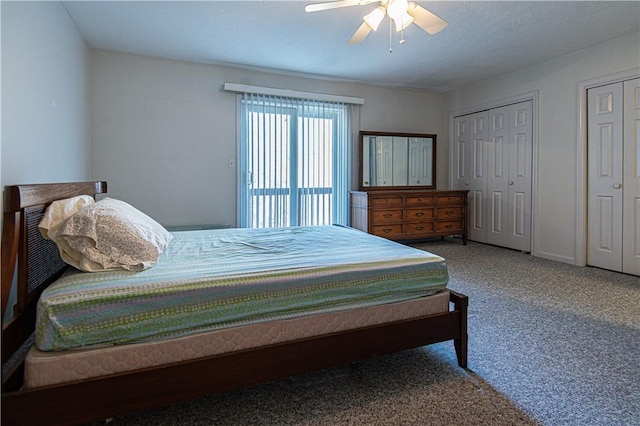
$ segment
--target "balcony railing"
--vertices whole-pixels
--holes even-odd
[[[271,227],[306,226],[328,225],[332,223],[332,187],[305,187],[296,189],[296,197],[292,199],[290,188],[263,188],[250,190],[250,227],[263,228]],[[296,217],[292,217],[292,212],[296,213]]]

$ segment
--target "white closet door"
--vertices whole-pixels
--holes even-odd
[[[455,118],[454,125],[454,180],[456,189],[469,189],[469,239],[524,251],[531,251],[532,171],[533,139],[532,101],[525,101],[514,104]]]
[[[487,222],[486,239],[487,243],[503,246],[508,246],[509,231],[508,220],[509,211],[508,207],[509,195],[509,151],[510,139],[509,135],[510,113],[510,106],[492,109],[488,113],[488,123],[489,127],[486,145],[486,182],[487,186],[485,204]]]
[[[486,234],[485,215],[485,197],[486,189],[485,172],[486,168],[485,161],[485,144],[488,133],[488,113],[485,111],[454,118],[454,145],[453,150],[454,166],[454,189],[469,190],[468,201],[468,238],[475,241],[485,241]]]
[[[470,152],[468,146],[471,144],[470,125],[471,120],[469,116],[460,116],[454,118],[454,135],[453,158],[453,168],[454,172],[453,183],[453,189],[462,190],[468,190],[470,185],[469,170],[467,166],[467,161],[468,153]]]
[[[467,166],[468,171],[466,173],[469,177],[469,193],[468,197],[469,209],[468,238],[475,241],[485,242],[487,226],[486,197],[487,186],[486,181],[486,143],[488,135],[488,113],[486,111],[474,114],[468,116],[470,127],[469,143],[467,145],[467,156],[468,161]]]
[[[532,101],[519,103],[489,110],[489,131],[486,146],[487,183],[486,200],[487,233],[485,242],[524,251],[531,251],[531,209],[533,128],[532,123]]]
[[[610,85],[595,88],[588,90],[588,156],[589,160],[588,199],[588,264],[595,266],[618,271],[622,271],[622,227],[623,141],[623,83],[615,83]]]
[[[508,168],[508,201],[505,208],[507,217],[507,247],[524,251],[531,251],[532,176],[533,148],[533,139],[532,102],[528,101],[510,106],[509,123]]]
[[[622,222],[623,230],[623,248],[622,271],[629,274],[640,275],[640,78],[624,82],[624,132],[623,189],[623,218]]]

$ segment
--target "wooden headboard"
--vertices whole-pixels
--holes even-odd
[[[30,337],[34,330],[37,301],[42,291],[63,273],[67,267],[61,259],[56,245],[51,241],[43,239],[37,227],[47,206],[54,201],[80,195],[92,195],[107,193],[107,182],[90,182],[20,185],[4,187],[4,206],[2,230],[1,281],[2,347],[2,364]],[[5,321],[15,271],[17,271],[17,299],[12,318]]]

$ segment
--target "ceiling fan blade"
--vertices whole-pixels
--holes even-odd
[[[409,2],[407,13],[414,18],[414,23],[416,24],[429,34],[433,35],[445,28],[448,24],[447,22],[436,15],[425,9],[413,2]]]
[[[305,12],[312,12],[332,9],[344,7],[362,5],[370,3],[378,0],[341,0],[335,1],[322,3],[310,4],[305,6]]]
[[[349,39],[348,44],[358,44],[362,42],[372,30],[372,28],[365,22],[362,23],[362,24],[354,34],[350,40]]]

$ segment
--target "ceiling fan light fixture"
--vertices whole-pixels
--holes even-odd
[[[404,16],[403,16],[399,19],[394,19],[394,22],[396,27],[396,31],[400,32],[401,31],[407,28],[414,20],[415,19],[408,14],[406,12]]]
[[[363,18],[365,22],[369,25],[369,27],[375,31],[377,30],[385,15],[385,11],[383,7],[379,6]]]
[[[408,0],[389,0],[386,11],[390,18],[397,22],[402,20],[405,15],[407,15],[408,5]]]
[[[394,22],[397,31],[403,33],[405,29],[413,23],[431,35],[436,34],[447,26],[447,22],[426,9],[416,4],[415,1],[401,0],[326,0],[321,3],[307,5],[304,10],[311,12],[346,7],[363,5],[373,3],[379,3],[379,6],[364,16],[360,26],[348,42],[350,44],[357,44],[362,42],[372,30],[376,32],[386,15]],[[392,39],[393,27],[390,22],[389,31],[391,41]],[[404,37],[402,33],[400,43],[404,43]]]

